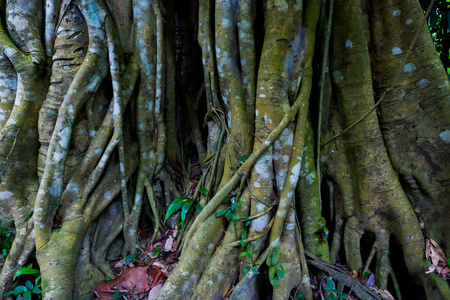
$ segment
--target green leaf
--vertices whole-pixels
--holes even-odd
[[[225,218],[227,218],[229,220],[232,218],[233,214],[231,210],[228,210],[226,214],[225,213]]]
[[[282,265],[280,265],[280,270],[284,276],[285,272],[284,269]]]
[[[348,299],[349,297],[349,295],[347,294],[338,294],[338,298],[341,299]]]
[[[228,208],[223,210],[222,210],[216,213],[215,216],[215,217],[219,218],[218,217],[222,216],[228,212]]]
[[[281,270],[277,269],[276,272],[276,276],[277,274],[278,278],[283,279],[284,278],[284,274]]]
[[[240,243],[243,248],[245,243],[244,239],[241,239],[240,242]]]
[[[269,267],[268,271],[269,279],[272,278],[274,278],[276,273],[275,269],[276,268],[272,266],[270,267]]]
[[[32,219],[31,218],[33,215],[34,211],[31,211],[27,217],[26,220]]]
[[[199,191],[199,192],[207,195],[209,192],[206,188],[201,188]]]
[[[169,217],[175,212],[179,210],[183,205],[183,202],[188,199],[190,199],[189,197],[185,196],[181,196],[174,199],[174,200],[169,206],[166,213],[164,221],[165,223]]]
[[[31,300],[31,291],[28,290],[24,292],[23,297],[24,300]]]
[[[193,199],[187,199],[184,203],[182,207],[181,216],[181,221],[184,222],[186,218],[187,213],[189,210],[191,206],[194,201]]]
[[[41,276],[42,275],[39,275],[35,280],[35,285],[38,285],[39,280],[40,282]]]
[[[227,197],[223,199],[221,203],[223,204],[227,204],[230,203],[232,198],[231,197]]]
[[[297,296],[301,299],[299,300],[305,300],[306,299],[304,295],[299,292],[298,292]]]
[[[327,280],[327,286],[329,289],[333,289],[334,285],[334,283],[331,277],[328,277]]]
[[[197,203],[195,207],[195,208],[199,214],[201,212],[203,208],[200,203]]]
[[[328,292],[331,292],[333,290],[326,287],[323,289]]]
[[[260,274],[258,270],[257,269],[253,267],[252,269],[251,267],[252,272],[255,274]]]
[[[249,155],[245,155],[241,157],[238,162],[238,167],[242,166],[242,164],[251,156]]]
[[[368,272],[364,272],[362,279],[364,279],[368,277],[369,277],[370,273]]]
[[[139,255],[136,253],[135,252],[132,256],[132,259],[135,261],[140,261]]]
[[[20,295],[15,299],[18,300],[23,300],[23,299],[22,295]]]
[[[248,220],[245,224],[245,226],[249,226],[251,223],[250,219],[249,222]]]
[[[328,299],[331,300],[337,300],[337,299],[335,295],[331,293],[330,295],[329,293]]]
[[[41,291],[39,287],[37,286],[36,286],[30,291],[34,294],[41,294]]]
[[[120,291],[116,291],[113,296],[115,297],[113,298],[114,300],[117,299],[122,295]]]
[[[19,270],[18,270],[14,276],[14,280],[17,277],[21,275],[30,274],[40,274],[40,270],[31,268],[23,268]]]
[[[237,224],[237,215],[236,214],[232,214],[232,217],[234,226],[238,225]]]
[[[241,257],[249,256],[249,253],[251,256],[250,252],[246,251],[247,252],[243,252],[240,254],[240,258]]]
[[[132,261],[132,257],[130,256],[126,256],[125,261],[125,265],[127,265]]]
[[[231,210],[235,210],[237,207],[239,203],[240,202],[236,201],[232,204],[231,209]]]
[[[450,258],[447,258],[447,263],[449,267],[450,265]]]
[[[244,276],[246,276],[250,269],[250,266],[246,266],[244,269],[244,274],[243,272]]]
[[[30,289],[33,289],[33,285],[31,281],[29,280],[28,279],[25,283],[25,285],[28,289],[32,290]]]
[[[246,230],[243,230],[241,233],[241,238],[244,239],[246,238],[246,234],[247,234]]]
[[[276,277],[272,277],[274,278],[269,278],[269,280],[272,285],[275,289],[278,289],[279,287],[279,279]]]
[[[276,265],[276,264],[278,261],[280,256],[279,249],[277,248],[275,248],[272,254],[271,265]]]

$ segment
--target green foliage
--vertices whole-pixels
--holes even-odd
[[[328,277],[327,280],[327,287],[324,288],[325,291],[329,293],[327,297],[328,300],[347,299],[349,298],[349,295],[342,292],[336,289],[334,289],[334,283],[331,277]]]
[[[235,210],[237,209],[239,204],[243,204],[243,202],[239,200],[238,200],[237,196],[233,196],[235,197],[226,197],[222,202],[222,204],[227,204],[231,202],[231,206],[228,207],[216,213],[215,216],[218,218],[222,216],[224,216],[229,220],[233,220],[233,223],[235,227],[237,223],[237,215],[235,214]],[[233,194],[237,194],[239,193],[237,190],[233,192]]]
[[[253,254],[259,246],[261,242],[260,240],[254,249],[255,250],[251,250],[252,243],[248,243],[246,247],[246,251],[243,252],[239,255],[242,257],[248,257],[249,259],[249,265],[244,268],[244,275],[245,277],[250,270],[255,274],[259,274],[259,272],[254,263],[252,259]]]
[[[41,285],[40,281],[41,279],[40,270],[34,269],[32,268],[32,264],[28,265],[28,266],[17,271],[14,277],[14,279],[22,275],[33,274],[40,274],[35,278],[34,283],[30,280],[26,280],[24,284],[16,286],[13,290],[8,292],[4,294],[5,297],[12,295],[17,296],[16,300],[30,300],[33,295],[41,295]]]
[[[238,164],[238,165],[236,166],[241,167],[246,160],[251,156],[249,155],[245,155],[243,156],[239,159]]]
[[[119,291],[116,291],[113,296],[114,296],[113,300],[119,299],[122,295],[123,294]]]
[[[284,278],[284,276],[285,272],[283,267],[281,264],[279,269],[276,268],[276,265],[280,257],[280,253],[279,248],[275,248],[271,255],[267,258],[266,262],[269,268],[268,273],[269,277],[269,281],[276,290],[278,288],[280,283],[279,280]]]
[[[126,256],[124,263],[126,267],[129,263],[134,262],[139,262],[140,260],[139,254],[137,253],[135,253],[130,256]]]
[[[166,222],[169,217],[173,214],[181,209],[181,213],[179,217],[179,222],[181,222],[181,227],[183,226],[186,219],[186,216],[193,203],[196,202],[192,199],[186,196],[181,196],[174,199],[174,201],[169,206],[165,216],[164,222]],[[195,207],[198,213],[199,211],[199,214],[202,210],[202,206],[198,203],[196,203]],[[201,193],[208,194],[208,190],[204,188],[203,188],[198,191]]]
[[[439,56],[450,79],[450,1],[446,0],[436,0],[434,3],[427,21],[433,41]],[[430,0],[420,0],[420,3],[425,13],[430,3]]]
[[[321,217],[319,220],[318,224],[320,227],[317,233],[320,237],[320,241],[323,242],[324,242],[327,240],[329,233],[329,231],[326,226],[325,228],[326,222],[326,221],[324,217]]]
[[[11,234],[8,229],[8,225],[6,221],[0,220],[0,247],[2,254],[3,259],[6,259],[12,244]]]

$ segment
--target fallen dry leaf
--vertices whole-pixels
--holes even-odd
[[[116,290],[132,290],[137,291],[140,293],[144,293],[148,291],[151,287],[149,283],[147,272],[150,267],[144,266],[146,267],[141,267],[125,268],[119,276],[113,279],[100,283],[95,290],[96,293],[99,297],[99,299],[106,300],[113,300],[113,295]]]
[[[173,244],[174,240],[175,239],[171,236],[169,236],[166,241],[164,246],[164,250],[165,249],[169,251],[173,250],[172,249]]]
[[[152,289],[149,293],[148,298],[147,300],[152,300],[156,299],[156,297],[158,293],[161,289],[163,285],[162,283],[161,283],[157,285],[153,288]]]

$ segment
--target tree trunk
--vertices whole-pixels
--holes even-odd
[[[177,240],[183,253],[158,295],[157,299],[261,299],[269,291],[274,299],[300,298],[313,299],[310,274],[316,274],[317,266],[332,275],[329,266],[336,262],[347,265],[350,271],[374,273],[376,286],[384,291],[393,284],[397,299],[417,292],[431,299],[450,299],[450,287],[437,273],[425,274],[430,264],[425,256],[426,244],[433,240],[450,255],[449,191],[450,165],[450,86],[431,39],[418,1],[368,0],[200,1],[52,0],[32,2],[17,0],[1,4],[0,56],[0,212],[2,219],[15,223],[15,239],[1,271],[0,298],[13,287],[13,275],[25,265],[34,248],[42,276],[43,299],[63,299],[91,297],[93,287],[112,272],[105,257],[114,240],[123,239],[122,257],[140,251],[138,229],[144,220],[151,220],[152,241],[165,230],[162,218],[173,199],[196,189],[194,199],[204,207],[200,213],[190,210]],[[419,286],[412,293],[398,276],[406,273]],[[407,270],[396,267],[394,252],[400,252]],[[201,187],[208,193],[197,196]],[[439,270],[449,266],[443,260]]]

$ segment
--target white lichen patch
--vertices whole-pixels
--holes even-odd
[[[258,97],[261,98],[266,98],[266,95],[264,94],[259,94]]]
[[[412,24],[413,20],[412,18],[408,18],[405,22],[406,25],[408,25]]]
[[[254,167],[255,172],[257,173],[259,178],[264,181],[268,181],[272,180],[272,157],[273,159],[271,145],[268,149],[266,154],[265,154],[260,158],[258,160]]]
[[[73,193],[71,194],[75,194],[79,193],[80,189],[77,183],[75,182],[70,182],[67,186],[66,188],[68,192]]]
[[[105,199],[111,199],[112,196],[110,191],[106,191],[103,195]]]
[[[258,203],[256,206],[256,208],[258,212],[258,213],[262,213],[265,209],[266,206],[262,203]]]
[[[442,141],[444,141],[445,144],[449,144],[450,142],[450,129],[449,131],[448,129],[444,131],[439,134],[439,138],[440,137]]]
[[[0,200],[8,200],[11,196],[15,195],[12,192],[8,191],[2,191],[4,192],[0,192]]]
[[[279,242],[280,238],[276,238],[273,242],[271,242],[270,246],[274,247],[274,248],[278,247]]]
[[[419,88],[424,88],[430,84],[430,83],[427,79],[423,78],[421,79],[420,80],[416,82],[416,87]]]
[[[299,162],[296,164],[295,164],[291,171],[291,174],[289,178],[290,186],[293,188],[295,188],[297,184],[300,172],[301,163]]]
[[[230,20],[225,18],[223,19],[222,20],[221,24],[223,28],[231,28],[232,26],[232,24]]]
[[[270,141],[266,140],[265,142],[264,140],[264,144],[268,146],[270,146],[271,142],[270,144]]]
[[[349,38],[345,43],[345,47],[348,48],[353,48],[353,43]]]
[[[95,155],[100,156],[102,154],[103,150],[102,148],[99,148],[94,151]]]
[[[313,173],[309,173],[305,178],[309,184],[313,184],[314,180],[313,179],[317,176]]]
[[[337,70],[332,73],[333,81],[337,84],[338,84],[345,78],[341,75],[340,71]]]
[[[283,13],[288,11],[289,6],[286,0],[275,0],[275,6],[276,6],[278,11]]]
[[[263,231],[268,224],[270,219],[268,215],[266,214],[258,218],[253,220],[251,224],[253,229],[259,232]]]
[[[416,68],[416,66],[412,63],[408,63],[403,66],[403,71],[404,73],[408,73],[413,72]]]
[[[402,53],[402,49],[399,47],[393,47],[392,50],[392,54],[394,55],[398,55]]]
[[[285,169],[283,169],[279,171],[276,176],[276,180],[277,186],[282,186],[285,180],[287,175],[287,170]]]
[[[394,16],[400,16],[401,14],[401,10],[399,9],[395,9],[392,14]]]
[[[292,199],[294,195],[294,191],[291,191],[287,193],[286,197],[290,199]]]

